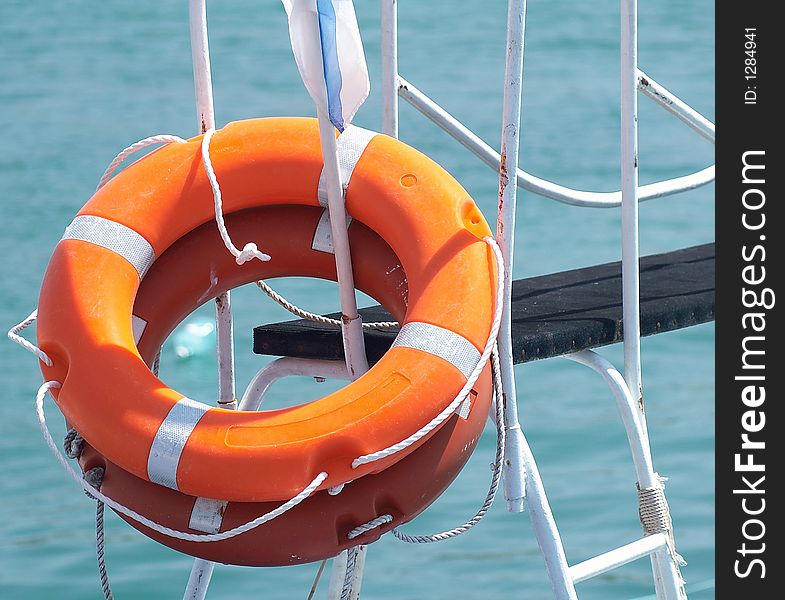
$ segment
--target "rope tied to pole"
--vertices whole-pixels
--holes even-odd
[[[340,320],[328,317],[307,311],[295,305],[270,287],[267,283],[262,280],[256,280],[257,287],[286,310],[298,317],[312,321],[341,327],[342,324]],[[396,321],[380,321],[376,322],[361,323],[364,329],[389,329],[399,327],[400,323]]]
[[[681,567],[687,564],[683,557],[676,552],[672,521],[669,508],[664,491],[664,483],[667,479],[658,475],[660,485],[646,488],[641,488],[636,484],[638,499],[639,516],[645,535],[649,535],[657,533],[664,533],[668,539],[668,549],[673,561]]]

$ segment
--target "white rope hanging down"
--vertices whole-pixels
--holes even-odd
[[[494,502],[501,478],[504,456],[506,437],[506,432],[504,422],[504,399],[499,364],[498,349],[495,343],[491,359],[493,375],[493,386],[496,430],[497,434],[496,450],[491,481],[484,503],[473,517],[461,525],[452,529],[431,535],[409,535],[396,528],[392,530],[393,535],[399,540],[409,543],[432,543],[458,536],[472,528],[484,518]]]
[[[108,181],[116,169],[122,162],[125,158],[146,147],[161,143],[169,143],[173,142],[180,143],[185,143],[187,140],[175,135],[162,134],[148,137],[138,141],[125,148],[115,156],[104,172],[96,188],[96,192],[103,187]]]
[[[500,326],[504,298],[503,281],[503,259],[499,248],[494,238],[488,236],[482,239],[492,248],[495,257],[497,272],[497,290],[495,302],[495,313],[488,339],[479,361],[464,385],[452,402],[427,424],[416,432],[400,442],[381,450],[356,458],[352,463],[352,467],[356,468],[361,465],[380,460],[403,450],[423,438],[453,415],[462,404],[482,372],[493,350]]]
[[[313,481],[297,495],[273,510],[245,523],[226,531],[213,534],[193,534],[176,530],[160,524],[128,508],[92,487],[84,478],[71,467],[59,451],[47,427],[44,411],[44,399],[48,390],[61,388],[61,383],[56,381],[46,381],[38,390],[35,407],[40,429],[47,445],[61,465],[77,484],[92,497],[103,502],[112,509],[157,532],[167,536],[186,541],[197,542],[212,542],[230,539],[257,527],[283,514],[300,503],[311,495],[329,475],[325,472],[320,472]]]
[[[31,312],[29,316],[21,322],[10,329],[7,333],[8,338],[36,356],[45,364],[50,367],[54,364],[48,355],[34,344],[19,335],[25,329],[37,320],[37,308]]]
[[[223,214],[221,190],[210,158],[209,148],[212,137],[216,133],[216,129],[209,129],[204,134],[201,147],[202,161],[212,189],[215,207],[215,217],[219,232],[226,247],[235,258],[239,266],[254,258],[264,261],[269,261],[271,257],[258,249],[255,243],[247,242],[241,251],[235,246],[230,237],[225,224]]]

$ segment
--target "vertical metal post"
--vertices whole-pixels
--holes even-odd
[[[351,255],[348,237],[346,214],[342,183],[339,170],[335,129],[324,111],[318,109],[317,113],[327,189],[329,217],[334,248],[342,316],[341,320],[342,324],[343,344],[347,368],[352,381],[368,370],[362,330],[362,322],[357,310]]]
[[[527,503],[531,521],[538,544],[545,560],[546,568],[554,594],[555,600],[577,600],[577,596],[557,526],[548,502],[542,481],[532,452],[525,437],[520,433],[520,451],[523,467],[528,475],[527,496]]]
[[[328,203],[332,237],[334,246],[342,317],[342,336],[347,370],[351,379],[355,380],[368,370],[362,327],[362,321],[357,309],[342,183],[339,171],[335,130],[327,115],[320,108],[317,113],[327,187]],[[328,594],[329,599],[340,599],[344,580],[346,576],[347,551],[342,551],[334,561]],[[359,596],[362,571],[355,569],[352,576],[352,595]]]
[[[521,513],[524,509],[525,479],[521,446],[522,434],[518,420],[511,337],[511,299],[517,187],[516,179],[520,133],[523,56],[526,4],[526,0],[509,0],[508,7],[506,58],[504,85],[498,214],[496,236],[504,261],[504,304],[498,340],[501,380],[506,401],[505,416],[505,426],[507,433],[504,467],[504,488],[508,511]]]
[[[526,0],[508,0],[506,62],[505,71],[498,213],[496,238],[504,259],[504,283],[505,301],[498,340],[501,378],[506,402],[504,418],[507,437],[504,465],[504,486],[508,509],[512,512],[523,512],[526,492],[526,478],[528,473],[528,501],[533,528],[543,555],[555,597],[560,600],[569,600],[577,598],[557,527],[548,503],[535,461],[518,422],[517,405],[512,353],[510,300],[511,296],[514,246],[518,156],[520,130]]]
[[[624,352],[624,363],[625,379],[632,394],[640,404],[640,409],[643,414],[640,344],[639,251],[638,205],[638,123],[637,68],[637,0],[621,0],[621,84],[620,88],[621,108],[621,171],[622,219],[622,257]]]
[[[200,134],[215,127],[215,123],[206,14],[206,0],[189,0],[189,20],[198,128]],[[220,403],[232,403],[235,395],[233,327],[230,292],[227,292],[216,298],[216,331],[218,366],[218,397]],[[184,594],[184,600],[203,600],[206,596],[215,563],[201,559],[195,559]]]
[[[398,56],[397,23],[397,0],[381,0],[381,87],[383,107],[382,124],[382,132],[392,137],[398,138]]]
[[[398,62],[397,39],[397,0],[381,0],[381,90],[383,107],[382,122],[382,132],[397,139],[398,135]],[[334,559],[328,591],[328,599],[340,599],[346,575],[347,563],[347,551],[343,551]],[[352,577],[352,582],[349,600],[357,600],[359,596],[367,550],[367,546],[362,545],[357,548],[357,555]],[[365,356],[363,344],[363,357]]]
[[[638,127],[637,0],[620,0],[621,29],[620,66],[621,132],[622,255],[623,322],[624,332],[624,368],[626,385],[637,403],[641,428],[647,444],[648,438],[643,400],[640,345],[639,240],[638,157]],[[660,550],[651,555],[656,594],[658,598],[676,599],[684,597],[684,591],[676,565],[667,550]]]

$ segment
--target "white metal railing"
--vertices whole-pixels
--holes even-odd
[[[508,399],[505,426],[509,443],[505,471],[505,493],[510,511],[522,511],[525,490],[534,531],[543,554],[556,598],[577,598],[574,584],[641,557],[651,556],[657,597],[671,599],[686,597],[676,562],[672,532],[659,532],[569,567],[535,460],[518,422],[509,328],[509,307],[517,187],[566,204],[587,207],[622,207],[622,258],[625,377],[596,352],[582,351],[567,357],[600,372],[616,399],[629,440],[639,488],[653,488],[661,485],[652,463],[641,395],[639,303],[638,202],[694,189],[714,181],[714,165],[691,174],[641,186],[637,183],[637,91],[641,91],[708,140],[714,143],[715,125],[637,68],[637,0],[621,0],[621,190],[609,192],[580,191],[537,177],[518,168],[517,152],[520,133],[523,53],[527,0],[509,0],[501,155],[398,73],[397,0],[381,0],[382,130],[395,138],[398,133],[398,97],[402,98],[499,173],[500,208],[497,225],[497,239],[505,259],[505,286],[507,305],[499,341],[503,386]],[[361,352],[362,337],[344,330],[349,362],[346,367],[319,361],[278,360],[255,377],[241,402],[242,408],[257,407],[265,391],[274,380],[292,374],[318,375],[320,371],[339,378],[363,371]],[[215,127],[204,0],[189,0],[195,88],[200,132]],[[217,299],[219,394],[221,401],[233,402],[235,393],[230,295]],[[214,563],[196,559],[184,598],[196,600],[205,597]],[[345,284],[341,288],[342,307],[353,317],[356,312],[350,270],[348,243],[344,259],[335,252]],[[335,562],[328,597],[336,600],[341,596],[347,560],[343,552]],[[333,190],[340,190],[340,181],[331,175],[330,158],[336,155],[328,136],[322,135],[323,153],[328,159],[325,166]],[[354,569],[351,597],[359,595],[364,557],[364,546]],[[339,193],[334,193],[329,206],[339,210]],[[345,235],[345,228],[334,227],[333,240]],[[327,131],[325,119],[320,118],[320,129]]]
[[[515,168],[515,182],[518,187],[570,205],[589,207],[622,207],[622,269],[625,376],[621,375],[608,361],[590,350],[568,356],[602,374],[616,399],[627,432],[639,489],[661,489],[662,483],[653,468],[643,407],[640,350],[640,329],[638,211],[639,202],[697,188],[714,180],[714,164],[695,173],[642,186],[638,184],[638,142],[637,93],[641,91],[713,144],[715,137],[714,124],[640,70],[637,63],[637,0],[620,0],[621,26],[621,190],[613,192],[596,192],[572,189],[537,177],[518,168],[517,157],[522,86],[522,69],[526,8],[526,0],[509,0],[501,152],[497,152],[443,108],[394,71],[397,60],[396,25],[388,20],[395,19],[395,0],[382,0],[382,54],[384,123],[397,125],[395,102],[388,96],[394,88],[397,94],[500,174],[500,197],[497,230],[498,240],[505,256],[505,276],[512,271],[511,243],[515,228],[515,196],[510,171]],[[514,467],[505,469],[505,477],[522,483],[528,475],[526,492],[533,528],[545,560],[555,598],[576,598],[575,584],[637,559],[650,555],[657,597],[667,599],[687,598],[679,570],[671,531],[651,533],[641,539],[568,568],[560,536],[533,455],[514,415],[505,425],[520,435]],[[509,406],[515,406],[515,383],[512,374],[511,353],[503,351],[501,367]],[[510,482],[505,481],[509,510],[516,511],[522,507],[522,499],[509,492]],[[502,351],[509,330],[503,324],[498,343]]]

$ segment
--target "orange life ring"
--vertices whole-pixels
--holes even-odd
[[[330,557],[349,546],[371,543],[391,528],[403,524],[421,512],[445,490],[469,458],[483,429],[490,401],[490,379],[488,366],[476,384],[468,417],[453,416],[435,435],[406,457],[381,472],[348,483],[337,496],[320,490],[285,514],[237,537],[215,542],[185,541],[158,533],[130,519],[125,519],[145,534],[174,549],[212,561],[251,566],[275,566],[310,562]],[[311,207],[281,206],[246,210],[226,219],[229,230],[241,240],[257,234],[265,243],[265,249],[281,259],[265,263],[255,261],[239,267],[224,247],[213,222],[203,225],[174,244],[155,263],[142,282],[132,313],[146,323],[138,344],[141,355],[149,365],[163,341],[179,321],[205,299],[204,286],[212,278],[219,282],[209,296],[246,282],[250,278],[270,277],[284,274],[336,279],[333,255],[311,251],[310,244],[322,211]],[[197,498],[144,480],[122,470],[86,444],[79,461],[84,472],[97,466],[105,469],[100,490],[110,498],[160,524],[178,531],[199,533],[190,521]],[[395,253],[373,232],[355,219],[349,229],[356,285],[388,307],[397,318],[406,313],[406,280]],[[219,531],[227,531],[277,507],[279,502],[229,502],[222,514]],[[387,513],[393,519],[350,540],[347,535],[354,528]]]
[[[485,344],[491,328],[496,274],[493,257],[482,238],[491,233],[474,202],[453,178],[427,157],[394,139],[380,135],[371,140],[358,160],[346,192],[347,212],[379,234],[398,257],[408,280],[408,304],[402,326],[410,340],[391,349],[369,372],[341,390],[322,399],[287,410],[238,413],[189,400],[151,374],[134,344],[131,313],[140,280],[152,261],[184,235],[214,218],[212,192],[201,161],[200,138],[165,146],[126,169],[95,194],[79,213],[55,250],[45,276],[39,301],[38,344],[55,361],[52,367],[41,365],[46,378],[63,381],[55,400],[66,418],[102,455],[129,473],[190,495],[244,502],[278,501],[296,496],[321,471],[329,473],[320,490],[387,469],[427,440],[427,436],[400,453],[362,465],[352,464],[355,458],[393,445],[431,421],[455,396]],[[232,123],[215,134],[210,155],[223,191],[224,213],[277,204],[315,205],[322,162],[316,121],[302,118],[271,118]],[[212,282],[204,282],[204,293],[210,295]]]

